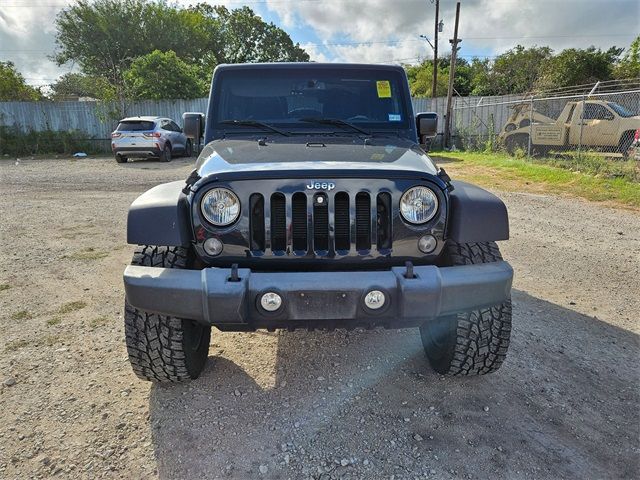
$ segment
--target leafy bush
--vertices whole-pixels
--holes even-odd
[[[87,138],[87,133],[76,131],[33,131],[24,132],[15,127],[0,126],[0,155],[21,156],[39,154],[72,154],[76,152],[96,153],[108,151],[108,142]]]

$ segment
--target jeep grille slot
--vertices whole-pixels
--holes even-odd
[[[313,199],[313,216],[314,238],[314,248],[316,252],[329,250],[329,223],[328,200],[328,196],[325,194],[316,194]]]
[[[264,197],[260,194],[252,194],[250,197],[250,242],[251,250],[258,250],[265,251],[265,240]]]
[[[293,195],[292,200],[292,247],[294,251],[307,251],[308,247],[307,226],[307,198],[304,193],[298,192]]]
[[[271,233],[271,247],[272,251],[283,251],[287,250],[286,239],[286,213],[285,196],[281,193],[274,193],[271,197],[271,215],[270,219]]]
[[[378,249],[387,249],[391,248],[392,229],[391,204],[391,195],[385,192],[377,195],[377,217],[376,221],[377,225],[377,245]]]
[[[356,250],[367,250],[371,248],[371,220],[370,211],[371,207],[369,193],[361,192],[356,195]]]
[[[339,250],[348,251],[350,248],[350,225],[349,202],[349,195],[345,192],[339,192],[335,194],[334,207],[334,226],[335,250]]]

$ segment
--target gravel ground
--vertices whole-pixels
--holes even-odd
[[[340,478],[581,478],[636,478],[640,477],[639,370],[640,215],[575,199],[516,193],[500,193],[511,211],[512,240],[500,244],[505,257],[515,267],[513,336],[509,358],[499,373],[480,378],[443,378],[431,371],[423,355],[417,330],[315,333],[297,332],[239,334],[214,332],[208,365],[201,378],[188,385],[156,386],[137,380],[129,368],[123,337],[121,274],[134,249],[124,243],[127,205],[139,194],[159,182],[185,178],[192,164],[184,159],[167,164],[142,161],[119,166],[111,159],[0,161],[1,248],[0,264],[0,478],[153,478],[176,479],[229,478],[319,479]]]

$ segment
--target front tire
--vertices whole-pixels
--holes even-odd
[[[128,158],[121,155],[116,155],[115,158],[116,162],[120,164],[121,163],[127,163]]]
[[[211,328],[190,320],[152,313],[136,309],[125,301],[125,328],[126,342],[129,359],[135,374],[141,379],[162,383],[175,383],[196,379],[203,370],[208,356]],[[132,262],[133,265],[188,269],[192,264],[192,254],[189,249],[181,247],[167,247],[141,246],[136,249]]]
[[[419,328],[425,353],[433,369],[440,374],[455,376],[483,375],[498,370],[505,360],[510,341],[512,311],[510,298],[506,301],[493,307],[446,317],[442,317],[426,323]],[[453,266],[487,263],[501,261],[502,257],[495,242],[460,244],[450,241],[447,245],[445,255],[446,265]]]

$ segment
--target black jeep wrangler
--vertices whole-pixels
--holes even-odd
[[[133,202],[128,215],[128,242],[138,246],[131,265],[124,271],[126,343],[133,368],[138,377],[159,382],[177,382],[199,377],[207,358],[212,325],[223,331],[376,327],[397,328],[418,327],[427,357],[437,373],[456,375],[485,374],[497,370],[505,359],[510,339],[512,267],[503,261],[495,241],[509,238],[506,206],[497,197],[473,185],[451,180],[442,169],[438,170],[417,141],[433,134],[433,113],[414,116],[406,74],[400,66],[303,63],[281,64],[218,65],[213,76],[202,149],[195,169],[187,180],[158,185]],[[185,133],[197,139],[201,128],[186,126]]]

